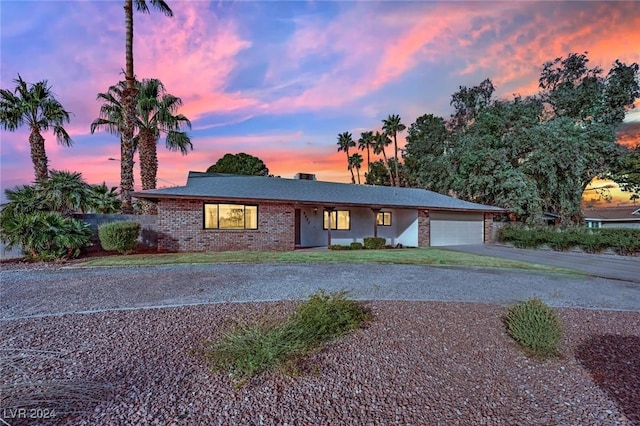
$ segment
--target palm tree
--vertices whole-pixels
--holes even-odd
[[[397,133],[406,129],[405,125],[401,123],[401,119],[399,115],[393,114],[394,115],[389,115],[387,119],[382,119],[383,125],[383,129],[388,135],[393,137],[394,145],[394,151],[396,160],[395,167],[396,182],[395,185],[399,187],[398,171],[398,167],[399,159],[398,154],[397,137]]]
[[[338,135],[338,143],[337,141],[338,148],[338,152],[345,151],[347,158],[348,168],[351,173],[352,184],[353,182],[355,185],[355,177],[352,169],[349,165],[349,148],[355,147],[356,145],[355,141],[353,141],[352,136],[350,132],[345,132]]]
[[[175,114],[177,110],[182,104],[181,99],[166,93],[163,85],[158,79],[146,79],[135,84],[137,94],[136,101],[136,114],[134,124],[134,150],[139,150],[142,190],[154,189],[156,185],[158,163],[156,145],[161,133],[166,133],[166,145],[168,149],[178,151],[185,155],[192,147],[190,139],[185,132],[180,131],[180,126],[185,125],[191,127],[190,121],[182,114]],[[110,87],[106,93],[99,93],[96,99],[104,101],[100,111],[100,117],[91,123],[91,133],[102,128],[113,134],[121,135],[122,140],[124,121],[123,94],[126,89],[126,82],[122,81],[115,85]],[[154,209],[149,203],[143,203],[143,210],[147,213],[153,213]],[[135,134],[136,128],[139,134]]]
[[[92,210],[98,213],[103,214],[116,213],[120,210],[121,202],[116,186],[109,188],[104,181],[102,185],[95,185],[92,187],[93,193],[93,197]]]
[[[367,154],[367,163],[368,167],[367,171],[370,172],[370,167],[371,163],[370,158],[370,151],[374,144],[373,133],[372,131],[366,131],[361,133],[361,137],[358,141],[358,149],[362,150],[366,150]]]
[[[374,136],[374,141],[373,150],[376,155],[383,154],[385,168],[386,168],[389,175],[390,181],[391,186],[395,186],[393,177],[386,154],[385,148],[391,143],[391,139],[389,137],[385,132],[381,133],[377,131]]]
[[[361,183],[360,176],[360,169],[363,161],[363,157],[358,153],[355,153],[349,157],[349,165],[350,169],[356,168],[357,172],[358,182],[359,185]]]
[[[179,151],[185,156],[193,147],[191,141],[186,132],[180,130],[183,125],[191,129],[191,123],[184,115],[175,113],[182,104],[181,99],[167,93],[161,81],[157,79],[144,79],[139,85],[139,91],[137,101],[137,126],[139,133],[136,139],[140,160],[142,190],[155,189],[158,165],[156,144],[161,134],[166,134],[166,147],[170,150]],[[143,213],[150,214],[154,213],[153,205],[145,202],[143,206]]]
[[[62,125],[69,122],[69,114],[54,96],[46,80],[33,84],[28,84],[19,76],[14,81],[17,85],[13,92],[0,88],[0,123],[5,130],[14,131],[24,125],[28,125],[30,129],[29,141],[32,161],[34,168],[36,181],[47,179],[48,175],[48,161],[45,150],[44,139],[41,132],[47,131],[51,128],[59,144],[66,146],[72,146],[72,140]]]
[[[122,213],[132,213],[131,194],[133,189],[134,137],[136,114],[136,101],[137,91],[135,81],[133,54],[133,0],[124,0],[125,20],[125,58],[126,62],[125,75],[126,86],[122,94],[122,104],[124,108],[124,115],[122,131],[121,148],[121,195],[123,202]],[[167,16],[172,17],[174,13],[164,0],[148,0],[153,7],[162,12]],[[143,13],[150,13],[146,0],[135,0],[136,10]]]

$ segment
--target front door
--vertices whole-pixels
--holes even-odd
[[[301,210],[299,209],[295,209],[294,213],[295,221],[295,246],[299,247],[301,244]]]

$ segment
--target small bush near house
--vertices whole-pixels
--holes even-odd
[[[385,238],[379,237],[366,237],[368,238],[364,238],[364,248],[367,249],[384,249],[386,244],[386,242]]]
[[[296,360],[303,356],[321,348],[326,343],[360,326],[371,318],[368,310],[360,303],[347,299],[344,292],[329,294],[321,291],[312,295],[309,300],[302,303],[294,313],[285,322],[271,326],[263,325],[240,326],[224,334],[220,341],[206,344],[205,353],[214,370],[228,371],[236,378],[242,379]]]
[[[343,245],[334,244],[328,246],[328,249],[331,250],[339,251],[350,250],[352,249],[351,246],[347,246]]]
[[[141,230],[141,224],[134,222],[114,222],[104,224],[98,227],[98,234],[101,246],[105,251],[117,251],[123,254],[129,253],[135,246]]]
[[[353,242],[350,244],[350,248],[353,250],[359,250],[363,249],[363,244],[359,242]]]
[[[505,319],[508,334],[531,355],[546,358],[555,356],[559,354],[558,346],[562,336],[562,325],[555,311],[538,298],[533,298],[509,307]]]

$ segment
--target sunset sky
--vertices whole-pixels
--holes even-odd
[[[192,122],[191,138],[195,149],[186,156],[166,150],[162,139],[158,148],[159,166],[158,187],[185,183],[188,170],[203,171],[226,153],[245,152],[262,158],[272,174],[290,178],[297,172],[315,173],[320,180],[346,182],[350,180],[344,153],[337,153],[337,135],[349,130],[357,141],[362,130],[380,130],[382,118],[398,113],[407,127],[423,114],[432,113],[447,118],[451,115],[450,98],[460,85],[473,86],[488,77],[494,81],[499,99],[535,93],[542,63],[572,52],[589,52],[590,63],[608,70],[616,58],[626,63],[640,61],[640,2],[543,2],[257,1],[223,2],[167,0],[176,15],[171,19],[152,9],[151,15],[134,14],[134,43],[135,71],[138,78],[160,78],[170,93],[183,99],[182,111]],[[52,134],[45,134],[50,169],[80,171],[89,183],[119,184],[119,162],[107,158],[119,158],[119,137],[105,133],[90,134],[89,125],[98,115],[100,105],[95,96],[124,77],[124,18],[123,1],[0,1],[1,61],[0,88],[12,89],[18,73],[29,83],[47,79],[57,98],[73,116],[67,128],[75,144],[70,149],[58,146]],[[6,188],[32,182],[34,174],[29,152],[27,127],[13,133],[1,131],[1,198]],[[640,107],[627,114],[626,144],[640,143]],[[140,180],[136,163],[136,188]]]

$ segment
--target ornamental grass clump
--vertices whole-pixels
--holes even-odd
[[[285,322],[273,325],[261,325],[238,326],[223,335],[219,341],[206,344],[205,353],[214,370],[227,371],[236,379],[241,379],[294,362],[301,357],[319,349],[332,340],[358,327],[370,319],[369,311],[360,303],[347,299],[344,292],[329,294],[321,291],[314,294],[295,311]]]
[[[562,324],[555,311],[538,298],[532,298],[528,300],[509,307],[505,320],[508,334],[529,354],[538,357],[547,358],[559,355],[558,346],[562,336]]]

